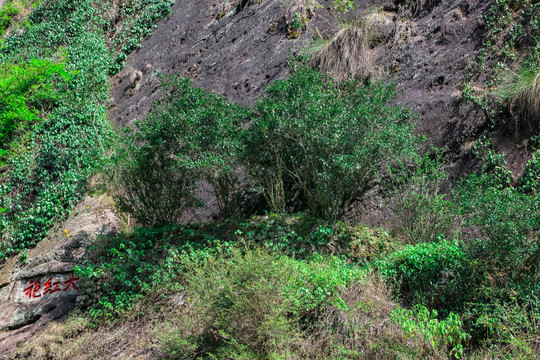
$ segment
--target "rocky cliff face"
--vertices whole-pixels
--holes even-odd
[[[418,115],[418,131],[427,136],[427,142],[447,149],[451,168],[450,172],[455,178],[470,170],[470,143],[486,126],[488,119],[481,109],[462,100],[463,81],[482,44],[485,29],[478,15],[485,13],[492,1],[484,0],[455,0],[439,2],[428,2],[421,8],[405,6],[403,1],[356,1],[354,13],[337,15],[331,10],[332,0],[320,1],[322,8],[314,10],[305,30],[296,38],[290,36],[289,2],[275,1],[257,2],[240,10],[237,2],[208,1],[179,1],[175,4],[171,15],[160,22],[154,34],[143,42],[142,47],[128,56],[126,68],[111,79],[112,93],[110,120],[118,126],[124,126],[144,117],[162,94],[158,88],[160,80],[156,74],[175,72],[192,78],[197,85],[224,95],[228,98],[242,104],[252,103],[263,92],[265,84],[287,75],[287,60],[309,46],[319,37],[331,38],[338,30],[342,20],[355,21],[376,10],[386,18],[384,37],[368,49],[370,67],[389,82],[395,82],[398,94],[394,103],[409,108]],[[517,170],[525,163],[525,152],[513,151],[515,146],[504,130],[498,136],[500,146],[509,154],[509,160]],[[481,91],[486,85],[479,82],[477,88]]]
[[[160,21],[154,34],[145,40],[140,48],[128,56],[126,67],[111,78],[111,98],[109,118],[116,127],[132,125],[135,120],[144,118],[161,95],[159,73],[179,72],[192,78],[197,85],[217,92],[242,104],[251,104],[263,91],[266,84],[287,75],[287,60],[307,46],[317,37],[331,38],[339,26],[339,20],[330,9],[332,0],[320,0],[322,8],[314,11],[304,31],[291,37],[288,2],[275,0],[252,1],[249,7],[245,1],[177,0],[170,16]],[[462,99],[463,80],[480,48],[485,30],[478,18],[492,2],[487,0],[452,0],[426,3],[430,5],[420,9],[404,6],[404,1],[355,1],[355,11],[346,16],[350,19],[358,19],[367,14],[374,5],[387,20],[385,36],[367,49],[371,69],[378,70],[370,73],[395,83],[398,94],[394,102],[418,114],[418,131],[427,135],[427,142],[446,149],[450,175],[456,178],[470,171],[476,165],[471,156],[471,143],[486,126],[489,119],[482,110]],[[119,232],[118,220],[110,208],[99,199],[87,197],[79,205],[69,220],[53,229],[48,237],[29,252],[25,263],[17,258],[10,259],[0,270],[0,349],[7,349],[31,335],[39,326],[64,314],[85,296],[73,276],[73,266],[83,263],[87,247],[99,236]],[[496,134],[496,144],[508,154],[508,162],[514,170],[519,170],[526,160],[526,152],[518,149],[509,135],[503,129]],[[200,218],[208,218],[211,212],[208,208],[201,210]],[[478,83],[479,92],[485,85]]]

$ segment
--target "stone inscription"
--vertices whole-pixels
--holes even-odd
[[[31,299],[46,297],[56,292],[65,292],[71,289],[77,291],[78,289],[77,282],[80,278],[75,278],[74,274],[72,273],[70,278],[66,281],[53,281],[52,277],[49,278],[42,284],[39,279],[37,280],[31,280],[23,290],[24,296]]]

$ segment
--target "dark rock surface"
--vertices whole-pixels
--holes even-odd
[[[263,93],[264,85],[287,75],[287,59],[298,53],[317,36],[317,31],[326,36],[336,31],[340,19],[330,10],[331,0],[319,1],[323,8],[317,9],[305,32],[297,39],[287,39],[287,2],[275,0],[263,1],[239,11],[235,8],[236,2],[225,3],[215,0],[192,1],[178,0],[173,7],[171,15],[159,22],[156,31],[142,43],[142,47],[128,56],[126,68],[111,78],[112,94],[110,118],[116,126],[125,126],[145,117],[162,94],[159,88],[160,80],[156,73],[178,72],[184,76],[191,77],[196,85],[215,91],[240,104],[250,104]],[[470,154],[472,141],[485,129],[489,120],[483,110],[462,100],[463,81],[481,46],[485,29],[477,17],[486,11],[492,2],[487,0],[452,0],[439,2],[434,8],[415,15],[399,1],[374,1],[355,1],[355,13],[338,15],[351,20],[358,19],[375,6],[392,20],[390,35],[369,52],[374,68],[381,70],[388,82],[395,83],[398,94],[394,103],[411,109],[418,117],[418,132],[427,135],[427,143],[447,149],[450,175],[455,179],[471,171],[476,164]],[[502,146],[517,171],[524,164],[525,156],[516,150],[508,132],[500,131],[496,143]],[[478,83],[475,88],[480,92],[485,91],[485,84]],[[407,32],[403,34],[404,24],[409,26]],[[132,75],[141,72],[143,77]]]
[[[211,0],[196,1],[178,0],[173,7],[171,15],[159,22],[154,34],[144,41],[141,48],[128,56],[126,67],[111,79],[112,91],[112,108],[110,112],[110,118],[113,123],[120,126],[131,124],[134,120],[143,118],[162,95],[158,88],[160,81],[156,73],[180,72],[184,76],[192,77],[197,85],[209,90],[213,90],[243,104],[250,103],[261,94],[264,84],[285,75],[287,59],[309,39],[307,36],[300,40],[288,40],[285,19],[286,4],[278,0],[264,1],[260,4],[248,7],[237,13],[233,4],[225,5],[221,1]],[[132,83],[132,73],[140,71],[144,74],[138,82]],[[218,21],[218,15],[225,13]]]

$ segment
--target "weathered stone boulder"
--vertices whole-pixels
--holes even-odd
[[[74,266],[83,264],[88,247],[100,236],[116,235],[120,232],[119,221],[105,197],[99,198],[87,196],[80,203],[65,222],[51,230],[46,238],[39,242],[35,248],[29,250],[26,261],[22,261],[17,257],[10,258],[0,269],[0,359],[5,351],[32,335],[35,330],[49,321],[64,315],[75,306],[78,295],[83,297],[85,292],[74,270]]]

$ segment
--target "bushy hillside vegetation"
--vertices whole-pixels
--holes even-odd
[[[162,76],[163,97],[148,117],[116,133],[105,118],[109,98],[109,76],[122,68],[127,55],[168,11],[171,2],[160,0],[127,1],[59,0],[44,1],[19,24],[11,10],[3,10],[0,31],[10,29],[0,46],[0,259],[21,255],[43,238],[51,226],[67,215],[87,189],[87,179],[98,171],[107,181],[102,190],[113,196],[116,209],[132,219],[118,236],[101,238],[91,246],[86,263],[74,269],[88,301],[44,336],[38,334],[7,356],[12,359],[129,358],[129,350],[116,355],[115,347],[131,347],[158,359],[536,359],[540,353],[540,160],[537,149],[520,176],[514,176],[486,136],[475,140],[474,154],[481,164],[469,175],[453,183],[447,181],[444,150],[426,149],[426,138],[415,133],[415,115],[403,107],[389,105],[395,95],[394,86],[368,78],[330,77],[304,58],[290,60],[289,77],[272,82],[253,106],[242,106],[198,87],[178,73]],[[514,120],[514,135],[534,141],[539,103],[537,99],[537,66],[527,59],[519,75],[508,75],[496,113]],[[392,232],[341,220],[354,201],[378,193],[380,205],[389,209]],[[187,215],[202,205],[200,188],[209,185],[220,215],[211,223],[189,223]],[[306,5],[288,30],[304,30],[314,2],[293,1],[294,6]],[[438,1],[400,1],[415,17],[437,5]],[[537,8],[528,2],[497,1],[486,19],[514,4],[522,10]],[[343,14],[353,9],[352,1],[334,1],[332,7]],[[240,11],[260,1],[241,1]],[[491,100],[483,97],[474,99],[484,106]]]
[[[320,358],[344,359],[403,358],[534,358],[538,350],[540,198],[522,180],[511,181],[503,158],[494,154],[486,141],[476,150],[484,163],[480,172],[464,179],[449,193],[440,193],[441,180],[445,178],[438,155],[419,157],[415,149],[422,139],[412,135],[408,111],[385,106],[392,89],[384,85],[346,82],[336,85],[308,66],[296,64],[287,80],[275,82],[253,108],[242,108],[217,95],[193,87],[188,80],[174,76],[164,83],[171,94],[158,106],[152,116],[139,124],[139,132],[127,132],[111,165],[119,203],[143,224],[167,227],[139,229],[134,234],[106,240],[95,249],[94,261],[77,271],[104,290],[95,297],[90,313],[97,324],[133,313],[133,306],[158,293],[166,298],[181,291],[188,305],[187,310],[168,318],[167,329],[156,331],[164,358],[217,358],[221,359]],[[378,173],[381,185],[395,195],[399,222],[392,238],[384,231],[346,225],[336,220],[348,200],[347,185],[372,182]],[[180,213],[166,210],[196,207],[196,181],[208,181],[221,199],[222,221],[205,225],[177,225]],[[280,213],[242,219],[238,216],[247,184],[263,194],[261,207]],[[249,170],[243,185],[234,170],[241,166]],[[363,186],[353,188],[350,194],[360,194]],[[375,298],[365,288],[380,292]],[[326,198],[335,201],[319,206]],[[406,309],[391,301],[399,300]]]
[[[124,44],[119,54],[126,54],[150,31],[154,20],[166,14],[169,2],[155,1],[140,9],[124,9],[116,18],[110,18],[106,3],[81,0],[45,2],[29,14],[25,22],[4,39],[0,49],[0,95],[0,139],[1,149],[0,210],[2,214],[0,221],[0,259],[23,251],[42,238],[55,221],[67,215],[85,190],[86,181],[106,154],[107,143],[112,134],[106,116],[105,106],[109,100],[108,75],[124,63],[118,57],[116,47]],[[125,25],[117,37],[109,35],[119,18],[132,25]],[[108,46],[108,40],[114,40],[114,45]],[[113,62],[111,56],[117,56]]]

